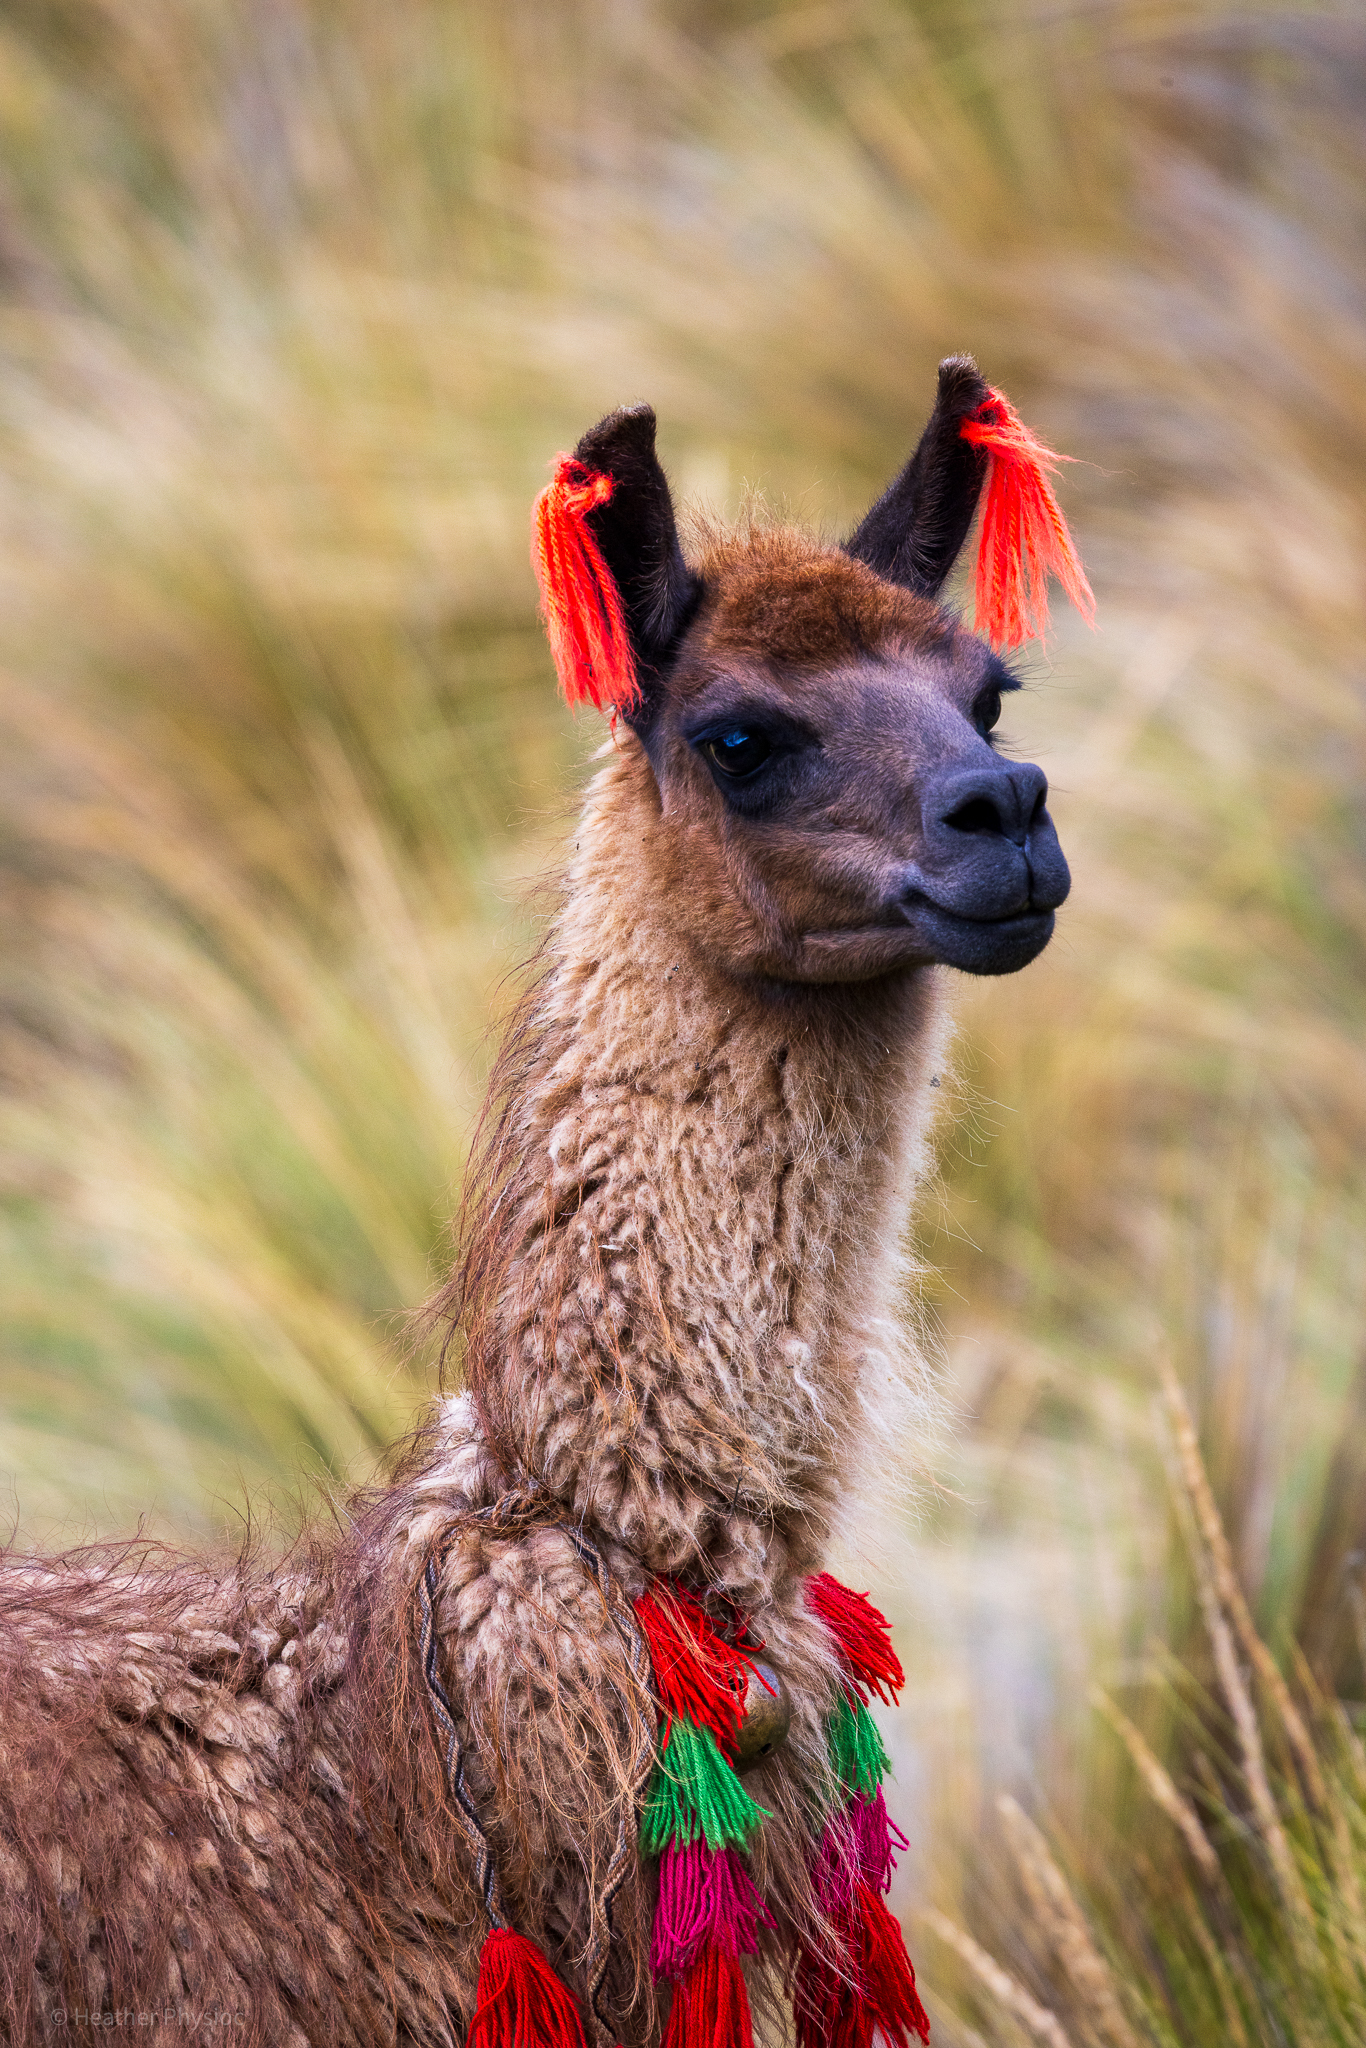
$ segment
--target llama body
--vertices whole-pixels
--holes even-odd
[[[447,1547],[438,1614],[448,1686],[471,1736],[472,1774],[514,1915],[580,1991],[592,1885],[615,1841],[630,1745],[631,1682],[619,1641],[569,1540],[552,1526],[506,1540],[465,1523],[507,1487],[467,1394],[447,1401],[414,1464],[337,1544],[260,1578],[15,1563],[0,1590],[8,1615],[4,1705],[10,1751],[30,1758],[31,1784],[12,1781],[16,1862],[51,1879],[46,1897],[9,1865],[0,1912],[6,2003],[41,2041],[71,2034],[74,2013],[176,2013],[234,2040],[367,2042],[397,2039],[453,2043],[471,2006],[484,1921],[449,1815],[422,1696],[408,1697],[409,1728],[396,1726],[382,1683],[406,1662],[416,1572],[431,1549]],[[808,1797],[824,1774],[822,1724],[837,1680],[827,1636],[803,1608],[802,1581],[823,1563],[837,1492],[867,1421],[918,1370],[895,1318],[908,1177],[938,1035],[928,970],[852,1031],[814,998],[717,1003],[676,935],[644,935],[617,880],[637,845],[650,770],[625,734],[591,791],[550,964],[531,1013],[517,1099],[516,1174],[539,1222],[498,1302],[508,1356],[523,1354],[539,1400],[518,1409],[526,1462],[595,1536],[629,1596],[653,1573],[697,1572],[753,1615],[797,1710],[785,1749],[746,1783],[775,1817],[762,1832],[761,1888],[781,1902],[783,1872],[805,1873]],[[617,1910],[613,1981],[622,2042],[649,2041],[658,2024],[648,1972],[649,1894],[639,1884]],[[536,1372],[551,1327],[560,1372]],[[788,1910],[810,1911],[799,1881]]]
[[[634,1841],[641,1733],[655,1714],[568,1530],[588,1536],[628,1598],[662,1575],[749,1617],[793,1702],[792,1733],[746,1784],[769,1814],[753,1852],[774,1998],[799,1933],[820,1919],[811,1893],[812,1819],[829,1792],[824,1727],[841,1685],[832,1640],[802,1598],[882,1412],[930,1399],[899,1319],[902,1236],[941,1039],[935,960],[1007,972],[1043,944],[1067,877],[1029,775],[988,755],[980,706],[1010,679],[930,601],[961,543],[982,476],[948,440],[986,388],[957,364],[929,429],[950,451],[918,543],[919,583],[895,573],[907,523],[876,507],[848,553],[781,532],[716,542],[687,573],[652,470],[641,466],[640,415],[616,415],[618,510],[644,491],[644,538],[604,524],[603,545],[624,595],[645,702],[603,752],[569,862],[562,912],[502,1057],[457,1278],[433,1312],[463,1330],[466,1392],[445,1402],[393,1481],[276,1569],[194,1567],[138,1556],[9,1561],[0,1577],[0,1988],[14,2041],[64,2040],[88,2024],[201,2032],[260,2043],[459,2043],[469,2022],[486,1919],[451,1805],[414,1650],[414,1590],[435,1556],[437,1652],[514,1927],[540,1943],[581,2000],[599,1880],[624,1825]],[[606,2002],[611,2038],[633,2048],[656,2042],[667,2001],[649,1975],[651,1872],[642,1857],[616,1905]],[[730,790],[725,748],[770,730],[783,803]],[[548,1510],[516,1530],[473,1517],[531,1485]],[[997,805],[996,845],[980,846],[979,804]]]

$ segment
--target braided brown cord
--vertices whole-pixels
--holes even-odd
[[[419,1581],[419,1643],[422,1666],[433,1713],[445,1737],[444,1759],[447,1782],[475,1864],[476,1880],[492,1928],[508,1927],[493,1850],[465,1781],[465,1760],[450,1702],[437,1667],[437,1643],[434,1610],[439,1584],[437,1553],[431,1553]]]
[[[655,1718],[629,1711],[629,1719],[637,1731],[636,1752],[632,1759],[630,1806],[623,1807],[617,1838],[602,1887],[591,1904],[588,1980],[590,2007],[599,2042],[611,2043],[615,2034],[601,2007],[611,1952],[613,1906],[634,1865],[636,1819],[656,1758]],[[647,1643],[637,1623],[633,1606],[624,1595],[599,1552],[588,1543],[581,1530],[562,1523],[557,1525],[569,1539],[583,1563],[592,1571],[607,1612],[626,1649],[631,1676],[641,1694],[650,1690],[652,1674]]]
[[[445,1738],[444,1760],[447,1782],[475,1864],[476,1881],[492,1928],[506,1928],[509,1924],[493,1849],[465,1781],[465,1759],[452,1708],[438,1669],[435,1607],[446,1544],[430,1552],[418,1584],[419,1651],[432,1712]],[[616,2036],[601,2008],[611,1951],[613,1905],[633,1867],[636,1817],[655,1759],[655,1731],[651,1717],[630,1713],[630,1721],[639,1729],[631,1772],[631,1803],[623,1809],[616,1843],[601,1887],[590,1903],[588,1990],[593,2028],[599,2042],[610,2044]],[[647,1644],[636,1622],[634,1611],[600,1554],[578,1528],[562,1521],[544,1521],[550,1498],[538,1488],[522,1488],[508,1494],[486,1508],[463,1513],[458,1519],[511,1534],[540,1521],[563,1532],[597,1584],[607,1614],[626,1649],[631,1676],[642,1694],[650,1689],[651,1669]]]
[[[418,1584],[419,1646],[422,1668],[433,1714],[445,1738],[444,1759],[447,1782],[475,1864],[476,1880],[492,1928],[508,1927],[501,1886],[491,1844],[466,1783],[464,1751],[459,1739],[452,1706],[438,1670],[435,1608],[445,1548],[440,1545],[429,1554]],[[512,1534],[544,1515],[546,1499],[540,1487],[523,1487],[505,1494],[486,1508],[469,1511],[458,1519]]]

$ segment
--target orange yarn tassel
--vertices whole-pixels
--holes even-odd
[[[752,2018],[744,1979],[736,1957],[716,1945],[707,1945],[676,1990],[660,2048],[753,2048]]]
[[[572,708],[587,700],[600,710],[610,706],[623,713],[636,708],[642,700],[620,592],[605,562],[586,515],[611,500],[615,482],[609,474],[592,470],[569,455],[558,456],[553,480],[538,497],[534,510],[532,559],[540,590],[543,616],[563,694]]]
[[[467,2048],[586,2048],[580,2009],[536,1944],[510,1930],[496,1929],[488,1934],[481,1950],[475,2010],[467,2037]]]
[[[1027,637],[1043,637],[1048,627],[1048,575],[1054,572],[1087,624],[1094,625],[1095,600],[1050,481],[1050,472],[1069,457],[1058,456],[1025,426],[1005,395],[991,388],[988,397],[962,422],[961,437],[987,452],[989,467],[981,514],[975,581],[975,629],[999,647],[1016,647]]]

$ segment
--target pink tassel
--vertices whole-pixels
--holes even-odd
[[[823,1914],[832,1921],[839,1921],[851,1910],[859,1880],[858,1868],[851,1853],[852,1846],[849,1833],[842,1816],[838,1821],[827,1822],[812,1873],[813,1891]]]
[[[857,1793],[852,1800],[846,1815],[852,1838],[853,1861],[858,1871],[861,1882],[871,1890],[884,1894],[889,1891],[897,1854],[910,1848],[908,1839],[890,1819],[883,1794],[880,1788],[872,1798]]]
[[[857,1793],[843,1810],[827,1819],[813,1868],[812,1882],[817,1901],[828,1918],[836,1920],[849,1913],[862,1889],[881,1894],[889,1890],[897,1853],[909,1847],[908,1840],[890,1820],[880,1789],[873,1798]]]
[[[701,1840],[686,1845],[670,1844],[660,1860],[658,1901],[654,1921],[651,1962],[656,1978],[683,1979],[708,1941],[730,1957],[758,1953],[758,1926],[773,1927],[774,1921],[755,1890],[743,1860],[733,1848],[711,1852]]]

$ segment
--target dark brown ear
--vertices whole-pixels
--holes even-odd
[[[623,604],[646,707],[631,720],[648,719],[653,688],[666,672],[699,600],[701,585],[682,557],[669,485],[655,451],[656,420],[652,407],[642,405],[613,411],[582,437],[574,452],[584,466],[613,477],[612,498],[587,516]]]
[[[925,597],[937,597],[968,535],[986,472],[987,456],[961,437],[962,420],[984,401],[989,389],[970,356],[946,358],[939,366],[937,403],[915,452],[898,478],[874,505],[845,544],[845,550],[888,579]]]

